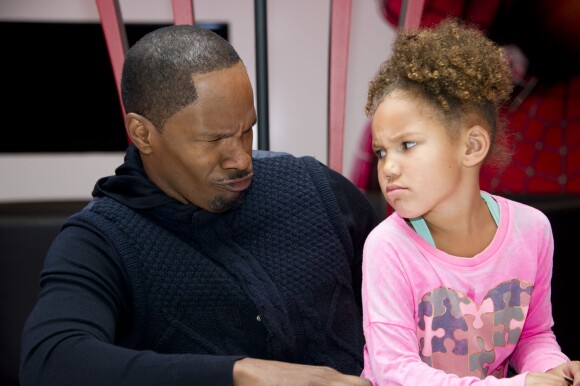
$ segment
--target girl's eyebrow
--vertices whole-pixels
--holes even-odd
[[[409,130],[404,130],[395,134],[387,139],[392,142],[396,142],[401,140],[403,138],[408,137],[414,135],[419,135],[422,133],[418,131],[413,129],[407,129]]]

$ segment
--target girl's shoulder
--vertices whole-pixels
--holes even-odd
[[[394,212],[378,224],[369,234],[365,242],[365,247],[367,250],[381,251],[381,254],[385,254],[387,250],[396,255],[395,251],[406,250],[417,247],[416,244],[420,238],[411,227],[407,224],[405,219],[401,217],[395,212]]]
[[[549,224],[549,220],[547,216],[544,212],[537,208],[528,204],[513,198],[508,198],[503,196],[492,194],[492,197],[498,202],[500,209],[500,214],[509,216],[510,220],[519,223]]]

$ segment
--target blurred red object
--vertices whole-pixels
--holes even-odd
[[[448,16],[460,18],[473,24],[506,49],[506,53],[513,66],[515,87],[511,104],[505,111],[514,152],[511,164],[500,175],[487,166],[482,171],[481,188],[490,192],[513,194],[580,194],[580,22],[580,2],[573,0],[475,0],[471,1],[447,0],[425,0],[420,26],[432,27]],[[351,178],[363,191],[377,189],[375,159],[366,157],[364,153],[373,154],[370,145],[370,125],[366,125],[361,144],[361,153],[357,156]],[[398,27],[402,0],[380,0],[380,12],[391,25]],[[371,176],[360,176],[371,171]]]

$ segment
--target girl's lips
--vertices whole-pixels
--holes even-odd
[[[397,185],[388,185],[386,189],[386,195],[389,196],[395,196],[407,189]]]
[[[388,185],[386,189],[387,193],[393,191],[404,189],[403,187],[396,185]]]
[[[225,189],[232,192],[241,192],[247,189],[248,189],[251,184],[253,175],[253,173],[245,177],[220,183],[221,186]]]

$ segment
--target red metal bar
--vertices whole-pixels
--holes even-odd
[[[409,31],[415,30],[419,28],[423,11],[424,5],[424,0],[405,0],[402,5],[405,9],[403,10],[404,16],[402,27]]]
[[[174,21],[174,25],[183,25],[181,24],[193,25],[195,24],[195,20],[193,0],[172,0],[173,17]]]
[[[329,81],[329,102],[328,145],[328,166],[339,172],[342,172],[345,115],[346,95],[346,86],[351,10],[352,0],[332,0],[331,5]]]
[[[126,115],[122,104],[121,91],[120,87],[122,70],[125,55],[128,49],[128,44],[125,27],[123,21],[118,1],[116,0],[96,0],[96,3],[110,58],[117,88],[118,96],[121,107],[123,117]]]

